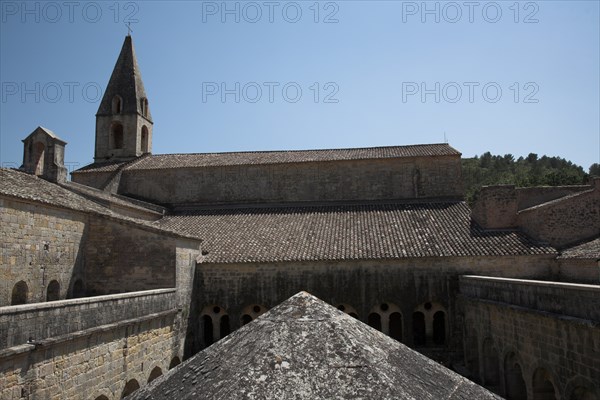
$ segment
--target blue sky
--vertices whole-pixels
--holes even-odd
[[[531,152],[566,158],[585,168],[600,160],[600,16],[599,1],[477,2],[346,1],[223,1],[27,2],[1,0],[0,41],[0,163],[4,166],[19,166],[22,160],[22,139],[41,124],[68,142],[66,160],[72,170],[93,161],[95,114],[101,99],[96,90],[105,88],[127,31],[125,22],[131,22],[132,34],[154,121],[153,154],[232,151],[358,147],[444,142],[444,137],[466,157],[488,152],[521,156]]]

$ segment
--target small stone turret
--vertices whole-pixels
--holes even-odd
[[[55,183],[62,183],[67,181],[67,170],[64,164],[64,155],[65,147],[67,143],[59,138],[51,131],[42,127],[37,127],[30,135],[23,139],[24,146],[23,165],[19,168],[28,173],[36,175]]]

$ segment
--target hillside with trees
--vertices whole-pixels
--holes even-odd
[[[462,159],[463,175],[467,200],[471,203],[480,187],[485,185],[508,184],[513,184],[519,187],[573,185],[586,184],[591,174],[600,176],[600,165],[596,163],[589,168],[589,173],[586,173],[582,167],[559,157],[539,156],[531,152],[527,157],[520,157],[516,160],[512,154],[500,155],[492,155],[489,151],[479,156]]]

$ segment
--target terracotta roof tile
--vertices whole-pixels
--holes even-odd
[[[465,202],[441,202],[437,203],[409,203],[297,206],[258,208],[229,208],[198,210],[180,215],[167,216],[155,224],[188,234],[195,233],[204,239],[203,250],[209,251],[205,262],[220,263],[371,259],[394,259],[410,257],[436,257],[555,254],[554,248],[537,244],[519,231],[486,231],[471,222],[470,210]]]
[[[134,163],[125,169],[130,170],[165,169],[237,165],[252,165],[330,161],[412,157],[441,156],[461,156],[459,152],[447,144],[428,144],[424,145],[416,145],[364,148],[309,150],[285,151],[262,151],[219,153],[173,154],[153,155]],[[114,164],[94,163],[79,170],[76,172],[90,172],[113,171],[117,169],[119,165]]]

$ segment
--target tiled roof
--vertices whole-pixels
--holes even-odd
[[[438,156],[461,156],[459,152],[447,144],[424,144],[419,145],[361,148],[310,150],[268,151],[234,152],[220,153],[172,154],[150,155],[131,163],[125,170],[165,169],[237,165],[254,165],[288,163],[373,159]],[[105,163],[97,162],[84,167],[76,171],[76,173],[95,172],[114,172],[125,162],[111,162]]]
[[[197,235],[184,233],[136,219],[123,216],[99,204],[69,190],[57,184],[52,183],[33,175],[21,171],[10,169],[0,168],[0,195],[32,201],[62,208],[101,215],[129,222],[144,227],[150,230],[159,231],[177,236],[195,239],[199,239]]]
[[[99,162],[93,163],[83,167],[73,172],[76,173],[95,172],[114,172],[118,170],[122,165],[126,163],[126,161],[120,161],[116,162],[115,161],[111,162],[103,162],[105,163]]]
[[[189,154],[175,154],[153,155],[127,168],[131,170],[144,169],[161,169],[234,165],[251,165],[289,163],[348,160],[429,156],[460,155],[458,151],[446,144],[420,145],[384,147],[343,149],[284,151],[271,151]]]
[[[251,399],[274,400],[359,399],[395,400],[401,399],[478,400],[501,399],[485,389],[386,335],[329,305],[305,292],[301,292],[194,356],[145,387],[134,392],[127,399],[132,400]]]
[[[203,251],[208,251],[205,261],[216,263],[371,259],[393,259],[413,257],[482,256],[556,254],[553,248],[537,244],[518,231],[486,231],[471,222],[470,211],[465,202],[441,202],[437,203],[409,203],[311,206],[255,208],[227,208],[199,210],[180,215],[168,216],[154,223],[183,233],[200,235],[204,241]]]
[[[563,250],[558,258],[583,259],[593,259],[600,260],[600,237],[595,239]]]

